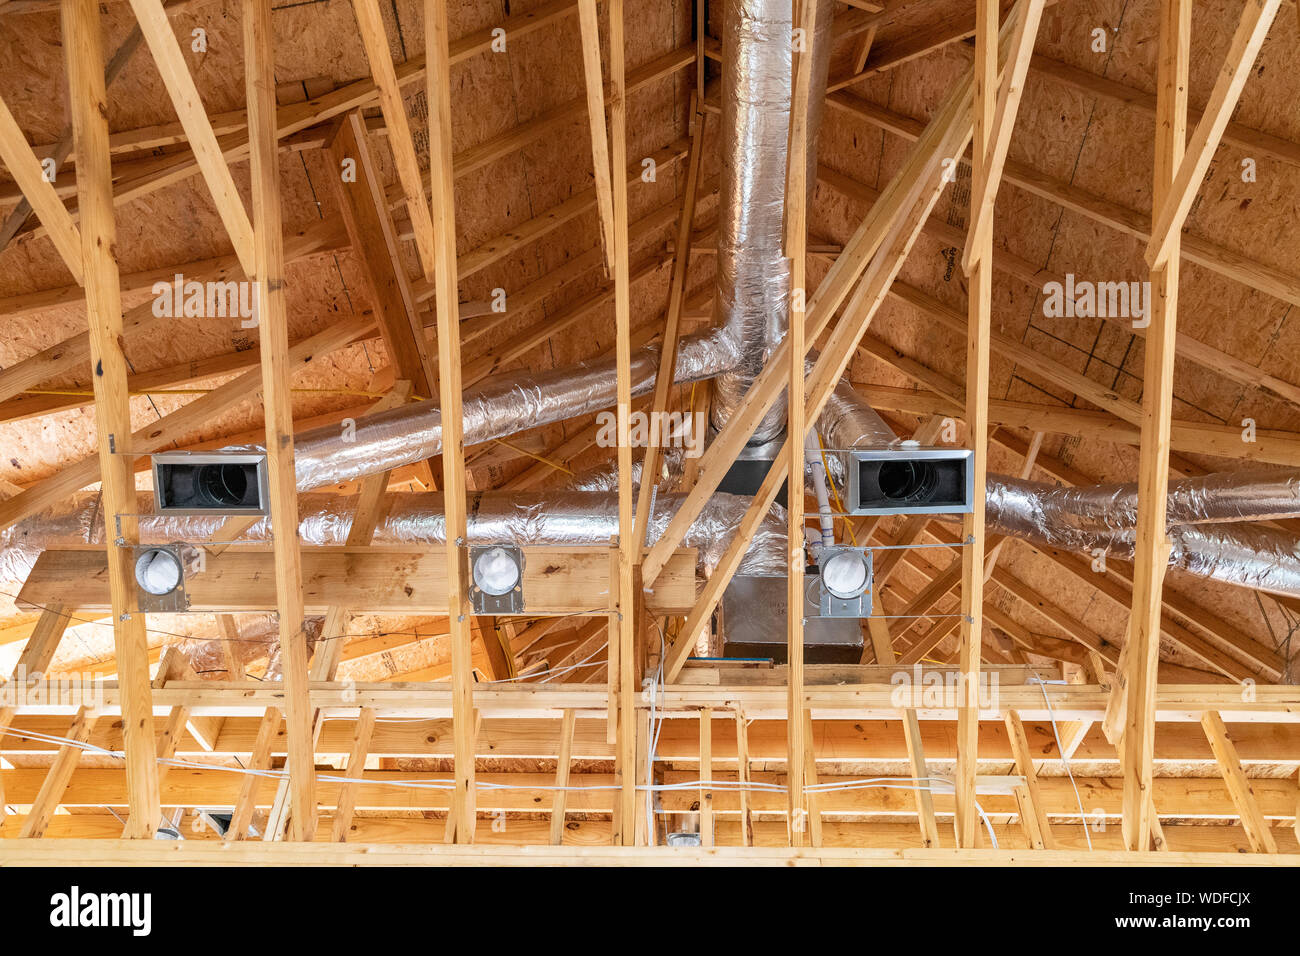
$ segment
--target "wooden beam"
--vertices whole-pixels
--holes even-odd
[[[620,787],[618,806],[618,837],[624,846],[635,842],[637,724],[635,718],[635,697],[639,690],[634,652],[635,635],[639,622],[635,620],[634,569],[639,562],[641,547],[634,537],[634,504],[632,486],[632,452],[630,438],[631,390],[631,312],[628,255],[628,203],[626,178],[617,176],[613,192],[613,224],[617,377],[618,489],[619,524],[618,545],[618,603],[617,640],[611,627],[610,672],[618,667],[618,746],[615,771]],[[609,0],[610,93],[609,106],[612,169],[626,168],[627,129],[624,10],[624,0]]]
[[[996,61],[991,79],[997,89],[995,106],[987,130],[981,130],[975,137],[974,152],[979,190],[971,199],[972,218],[969,225],[968,240],[963,253],[963,268],[969,276],[978,257],[990,256],[994,206],[1033,50],[1045,0],[1020,0],[1010,15],[1014,22],[1010,56],[1002,70],[1001,85],[996,84]],[[983,74],[982,46],[977,32],[975,58]],[[997,20],[995,9],[990,21],[977,14],[977,22],[981,28]],[[992,34],[987,41],[990,47],[995,46]],[[991,87],[984,94],[990,97],[994,95]]]
[[[51,241],[76,282],[83,284],[82,243],[75,224],[55,192],[52,181],[46,178],[43,166],[30,146],[4,100],[0,97],[0,157],[30,205],[46,226]]]
[[[365,125],[359,109],[344,116],[328,150],[333,165],[330,175],[351,246],[370,288],[381,333],[398,377],[410,380],[418,398],[432,399],[436,377],[413,290],[405,271],[396,229],[387,206],[382,181],[369,148]],[[344,177],[345,162],[351,160],[352,177]]]
[[[447,842],[473,843],[476,819],[474,736],[477,718],[474,710],[465,475],[455,209],[453,177],[450,77],[450,41],[446,5],[442,0],[425,0],[432,214],[428,239],[421,239],[419,222],[428,221],[429,210],[414,210],[416,196],[423,205],[418,166],[403,172],[411,218],[417,225],[417,241],[425,261],[425,273],[435,284],[439,355],[438,364],[442,433],[447,583],[452,652],[453,716],[455,741],[454,798],[447,825]],[[358,5],[371,7],[378,14],[373,0],[358,0]],[[371,53],[372,66],[380,52]],[[387,44],[381,54],[387,63]],[[410,143],[402,143],[403,154]]]
[[[597,4],[596,0],[578,0],[579,22],[587,105],[601,241],[605,254],[606,275],[615,275],[614,199],[604,97],[604,86],[600,53],[601,47]],[[622,167],[614,165],[615,172]]]
[[[555,790],[552,805],[550,823],[550,844],[555,845],[562,845],[565,823],[565,813],[567,790],[569,784],[576,716],[574,710],[568,709],[563,714],[555,783]]]
[[[46,774],[40,790],[33,802],[19,833],[20,838],[26,839],[42,837],[61,802],[84,751],[83,746],[89,735],[87,708],[83,707],[78,710],[67,736],[70,742],[62,746]]]
[[[130,814],[125,835],[132,838],[150,838],[161,820],[145,616],[137,608],[130,547],[139,541],[135,490],[130,455],[134,451],[126,389],[126,363],[122,348],[122,313],[115,253],[115,237],[100,15],[92,0],[64,0],[62,7],[64,45],[75,148],[81,167],[77,183],[93,384],[107,546],[104,553],[112,610],[119,680],[123,687],[126,764]]]
[[[243,775],[238,796],[234,802],[231,821],[223,838],[230,842],[246,839],[256,810],[258,788],[265,778],[260,774]],[[248,770],[263,771],[270,769],[273,741],[281,726],[281,711],[271,706],[264,712],[249,759]]]
[[[355,725],[353,745],[346,766],[346,772],[350,780],[341,786],[332,822],[331,837],[334,842],[347,842],[359,786],[355,781],[362,777],[376,722],[376,711],[372,708],[361,708]]]
[[[970,466],[976,490],[986,486],[992,280],[992,216],[982,211],[985,203],[991,206],[999,184],[998,153],[1005,155],[1005,146],[999,143],[997,86],[999,73],[998,43],[1000,0],[977,0],[974,68],[971,212],[972,225],[963,262],[969,280],[965,402],[969,441],[973,453]],[[985,495],[977,493],[962,525],[961,578],[961,611],[959,652],[959,696],[958,757],[955,772],[956,813],[954,823],[957,846],[975,849],[979,841],[975,790],[979,711],[978,692],[984,603]],[[1022,45],[1025,33],[1018,26],[1012,33]],[[1033,0],[1021,0],[1024,12]],[[1014,110],[1008,121],[1014,123]]]
[[[302,548],[305,605],[315,611],[336,605],[399,614],[429,613],[443,615],[449,612],[447,556],[438,552],[373,550],[369,548]],[[607,555],[585,549],[571,549],[525,548],[524,592],[528,597],[531,614],[590,614],[611,592]],[[274,555],[263,550],[232,549],[219,556],[208,556],[205,570],[186,579],[193,613],[273,610],[277,601],[273,575]],[[38,606],[61,603],[91,611],[112,609],[105,556],[94,550],[48,550],[42,553],[19,596],[23,605]],[[647,596],[650,612],[658,615],[686,613],[693,601],[695,550],[677,552],[653,594]]]
[[[809,786],[816,787],[819,783],[814,732],[809,711],[803,708],[804,738],[806,742],[804,753],[804,779]],[[819,792],[804,792],[808,822],[808,843],[813,847],[823,846],[823,822],[821,810],[821,797]]]
[[[821,767],[840,762],[890,762],[906,769],[909,759],[897,712],[875,717],[840,716],[823,719],[824,709],[813,721]],[[262,717],[259,711],[236,707],[233,695],[224,707],[209,697],[195,698],[176,687],[163,693],[169,706],[206,705],[205,716],[193,719],[221,724],[207,741],[182,737],[177,753],[181,756],[245,756],[251,752]],[[557,723],[564,708],[549,714],[485,717],[481,723],[478,755],[552,761],[558,753]],[[450,758],[454,744],[449,718],[417,720],[378,723],[370,748],[371,757]],[[1196,712],[1176,721],[1164,720],[1158,725],[1158,769],[1163,775],[1175,766],[1200,778],[1219,778],[1218,767]],[[1300,752],[1285,746],[1289,729],[1275,722],[1240,722],[1235,714],[1231,737],[1248,775],[1271,770],[1292,774],[1300,765]],[[1043,706],[1042,693],[1023,666],[989,665],[985,669],[998,676],[1001,688],[1017,687],[1016,709],[1022,716],[1031,752],[1046,766],[1057,766],[1055,735]],[[56,716],[26,713],[14,719],[12,735],[4,741],[5,756],[51,758],[60,744],[43,738],[64,736],[76,707],[70,706]],[[684,769],[699,766],[698,707],[693,713],[679,711],[663,723],[656,756]],[[351,753],[358,707],[345,708],[341,706],[323,725],[316,749],[318,759],[343,761]],[[777,764],[785,759],[787,743],[783,718],[760,719],[751,726],[750,749],[754,762]],[[809,688],[821,683],[889,683],[898,667],[808,666]],[[614,750],[605,740],[603,721],[591,711],[577,719],[572,759],[609,761]],[[919,720],[928,759],[946,763],[955,758],[955,737],[950,720],[932,719],[922,710]],[[984,766],[1007,765],[1014,759],[1001,720],[982,721],[980,751]],[[1056,684],[1047,687],[1054,708],[1105,695],[1107,686],[1097,684],[1091,667],[1087,683],[1075,683],[1067,674],[1068,695],[1058,701]],[[1115,751],[1097,728],[1086,734],[1076,750],[1080,761],[1114,761]],[[712,741],[711,756],[716,772],[735,767],[735,745],[725,733]],[[107,749],[121,747],[120,731],[110,719],[93,727],[90,744]],[[719,670],[691,664],[684,673],[694,682],[729,681]],[[923,679],[947,680],[954,669],[922,667]],[[1058,667],[1041,665],[1034,670],[1046,681],[1061,679]],[[1108,803],[1117,818],[1122,809],[1121,785]],[[1032,715],[1024,708],[1036,690],[1038,713]],[[284,756],[286,743],[282,736],[275,741],[274,754]],[[1058,727],[1064,739],[1065,718],[1058,712]],[[1284,795],[1289,783],[1282,779],[1283,804],[1294,802]],[[575,635],[554,635],[568,642]]]
[[[703,785],[699,794],[699,832],[702,846],[713,846],[715,842],[715,832],[713,810],[713,789],[711,785],[713,779],[712,742],[712,708],[706,707],[700,711],[699,728],[699,775]]]
[[[797,23],[805,44],[793,50],[794,72],[788,140],[783,249],[790,266],[790,288],[787,339],[787,410],[786,471],[790,477],[787,510],[787,675],[788,707],[793,718],[787,721],[787,802],[790,846],[808,846],[809,806],[804,792],[807,724],[802,704],[804,676],[805,524],[803,481],[808,423],[805,359],[807,351],[806,282],[807,248],[807,168],[809,121],[812,104],[812,63],[811,46],[816,33],[819,3],[806,0],[798,5]]]
[[[1017,800],[1021,807],[1022,821],[1034,849],[1055,850],[1056,844],[1044,807],[1038,778],[1020,715],[1012,710],[1003,716],[1014,757],[1017,773],[1025,779],[1023,794],[1018,787]]]
[[[820,849],[773,846],[772,825],[756,826],[763,845],[758,847],[672,848],[624,848],[605,845],[523,846],[508,844],[476,847],[430,846],[427,826],[411,821],[393,826],[377,825],[370,830],[378,839],[391,832],[411,842],[275,846],[247,843],[231,846],[205,840],[132,844],[111,840],[63,839],[41,843],[13,840],[0,842],[0,861],[11,866],[159,866],[185,864],[200,866],[412,866],[538,867],[583,865],[633,867],[665,865],[705,867],[765,866],[769,867],[818,866],[894,867],[943,866],[989,867],[998,866],[1213,866],[1300,866],[1300,854],[1292,853],[1275,857],[1234,852],[1233,843],[1218,834],[1203,835],[1204,827],[1183,827],[1184,852],[1128,854],[1116,849],[1090,851],[1084,846],[1032,854],[987,849],[978,851],[930,850],[898,846],[899,828],[856,827],[836,833],[835,845]],[[598,840],[602,827],[590,824],[587,840]],[[1011,843],[1013,830],[999,827],[999,840]],[[539,835],[545,832],[541,827],[521,825],[518,829]]]
[[[71,615],[62,606],[54,605],[43,610],[16,664],[10,682],[23,682],[24,686],[36,683],[46,672],[71,619]],[[5,749],[4,738],[14,718],[15,706],[0,706],[0,753]],[[4,773],[0,769],[0,829],[4,826],[7,814],[4,785]]]
[[[737,775],[739,786],[737,792],[740,811],[740,833],[742,846],[750,846],[753,841],[753,822],[750,810],[750,762],[748,738],[748,724],[743,710],[737,708],[735,712],[737,769]]]
[[[1202,725],[1220,768],[1223,778],[1238,812],[1244,830],[1254,852],[1277,854],[1278,848],[1267,821],[1261,812],[1249,779],[1245,776],[1235,747],[1219,714],[1208,710],[1202,717]]]
[[[914,792],[923,845],[929,849],[941,846],[933,801],[933,782],[927,767],[919,721],[915,709],[909,709],[902,712],[904,733],[908,756],[911,763]]]
[[[130,0],[132,8],[166,89],[192,148],[194,160],[207,183],[219,215],[246,275],[253,277],[256,267],[253,227],[233,179],[161,0]],[[273,131],[276,123],[273,85],[270,92],[270,116],[261,118]],[[84,175],[84,158],[78,149],[78,176]],[[253,130],[253,103],[249,102],[249,129]],[[276,150],[272,134],[270,148]]]
[[[1166,525],[1166,498],[1168,482],[1178,286],[1181,260],[1175,243],[1175,254],[1151,273],[1151,323],[1146,342],[1138,506],[1131,613],[1126,641],[1128,665],[1118,673],[1113,694],[1127,693],[1122,762],[1124,767],[1124,840],[1130,850],[1147,850],[1151,837],[1155,694],[1159,659],[1160,597],[1170,549]],[[1175,177],[1185,154],[1191,11],[1191,0],[1163,0],[1161,9],[1153,208],[1158,212],[1175,187]]]
[[[245,261],[245,272],[254,280],[261,341],[261,372],[269,482],[270,520],[274,535],[274,573],[285,699],[285,715],[289,750],[288,769],[291,807],[290,840],[312,840],[316,824],[315,781],[311,711],[308,699],[308,649],[304,627],[303,566],[298,531],[298,507],[294,461],[293,426],[282,228],[276,124],[274,65],[272,45],[271,0],[243,0],[243,18],[253,206],[252,261]],[[160,0],[132,0],[138,11],[149,5],[161,16]]]
[[[1153,272],[1161,272],[1170,259],[1179,257],[1179,236],[1200,187],[1280,4],[1280,0],[1245,0],[1243,11],[1206,108],[1189,142],[1179,141],[1167,182],[1161,182],[1152,215],[1152,235],[1146,250],[1146,258]],[[1180,128],[1185,134],[1187,103],[1185,89],[1180,100]],[[1158,125],[1167,122],[1167,113],[1157,106]],[[1158,156],[1158,163],[1167,162],[1164,156]]]
[[[661,455],[659,439],[664,437],[654,423],[660,420],[667,407],[672,388],[690,260],[691,235],[703,157],[703,147],[707,113],[697,108],[693,113],[693,127],[686,179],[678,224],[663,337],[660,345],[658,366],[650,412],[651,427],[642,466],[642,479],[635,508],[632,537],[639,549],[643,546],[650,517],[652,491],[658,483],[651,477],[657,474]],[[692,97],[692,104],[698,107],[698,98]]]

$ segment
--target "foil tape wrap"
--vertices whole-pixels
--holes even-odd
[[[717,377],[711,421],[717,430],[727,422],[787,331],[790,267],[784,253],[784,216],[792,76],[792,0],[726,0],[722,28],[723,64],[720,142],[722,165],[718,222],[715,322],[743,352],[739,365]],[[809,45],[813,59],[807,157],[809,197],[816,183],[816,143],[830,60],[832,5],[828,0],[818,0],[817,30]],[[750,444],[762,444],[779,436],[785,425],[785,401],[778,400],[755,430]]]

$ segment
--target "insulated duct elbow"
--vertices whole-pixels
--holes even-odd
[[[790,267],[784,255],[784,216],[792,78],[792,0],[726,0],[723,21],[723,63],[720,148],[722,165],[719,211],[715,313],[716,324],[741,352],[739,363],[716,380],[711,423],[718,430],[729,420],[787,330]],[[810,201],[816,181],[816,140],[824,101],[831,44],[832,3],[818,0],[816,36],[807,38],[813,58],[807,164]],[[781,435],[785,424],[785,399],[776,402],[754,432],[750,444],[761,445]]]

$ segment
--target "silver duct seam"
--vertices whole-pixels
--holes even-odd
[[[789,264],[783,253],[783,224],[792,78],[792,0],[726,0],[722,31],[723,63],[720,150],[722,168],[718,228],[715,322],[742,352],[739,363],[716,379],[711,422],[719,430],[729,419],[785,334],[788,316]],[[830,60],[832,8],[831,0],[818,0],[817,30],[809,48],[813,59],[807,164],[810,199],[816,182],[816,144]],[[750,444],[760,445],[780,435],[785,425],[785,401],[778,400],[755,430]]]

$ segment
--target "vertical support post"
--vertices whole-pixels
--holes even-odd
[[[460,343],[451,124],[449,32],[445,0],[426,0],[425,9],[432,209],[432,242],[439,355],[439,384],[442,419],[443,466],[450,632],[452,647],[452,697],[455,787],[448,823],[449,837],[458,843],[473,843],[475,827],[475,728],[477,723],[473,701],[472,624],[468,594],[467,527]]]
[[[99,454],[104,505],[109,578],[125,741],[129,818],[124,834],[127,838],[151,838],[161,820],[145,616],[139,612],[129,547],[138,542],[135,493],[126,361],[122,350],[123,324],[118,267],[114,254],[115,232],[100,13],[94,0],[62,0],[65,51],[77,169],[77,192]]]
[[[1150,274],[1151,294],[1150,326],[1146,338],[1139,476],[1139,492],[1131,615],[1128,631],[1126,669],[1116,678],[1125,682],[1126,700],[1124,731],[1120,746],[1124,753],[1123,839],[1128,850],[1146,850],[1150,846],[1154,808],[1152,802],[1153,757],[1162,588],[1169,552],[1166,519],[1178,286],[1180,269],[1180,238],[1174,237],[1172,255]],[[1153,214],[1158,213],[1171,189],[1186,148],[1191,0],[1162,0],[1158,68]]]
[[[261,342],[260,355],[264,403],[277,600],[284,677],[291,816],[288,837],[296,841],[312,840],[316,826],[315,773],[302,576],[294,454],[282,228],[280,201],[274,72],[270,0],[244,0],[243,9],[253,214],[254,283]]]
[[[816,33],[817,0],[800,0],[796,5],[792,38],[793,81],[787,167],[784,247],[790,270],[787,435],[788,476],[787,531],[788,553],[787,582],[787,815],[790,846],[808,845],[808,809],[804,795],[806,728],[803,700],[804,664],[804,458],[804,438],[807,427],[807,394],[805,370],[806,336],[807,156],[812,61],[810,46]]]
[[[984,490],[987,466],[989,364],[992,262],[992,229],[984,230],[969,262],[966,419],[973,456],[971,465],[976,492],[972,510],[963,521],[961,632],[959,651],[960,689],[956,777],[956,838],[961,848],[975,848],[978,838],[975,790],[979,714],[978,687],[981,658],[985,519]],[[972,162],[972,200],[984,193],[983,185],[989,177],[989,149],[993,139],[998,83],[999,0],[977,0],[974,80]]]
[[[702,847],[710,847],[714,845],[713,789],[708,785],[712,778],[713,769],[712,758],[712,708],[704,707],[700,712],[700,778],[705,784],[700,791],[700,834]]]
[[[631,388],[631,341],[630,282],[628,256],[628,206],[626,170],[626,112],[624,0],[611,0],[609,5],[611,162],[614,172],[614,267],[617,373],[619,506],[618,623],[618,733],[616,772],[618,780],[619,838],[623,845],[632,845],[635,839],[636,785],[636,673],[633,569],[640,552],[633,531],[632,452],[630,438]]]

